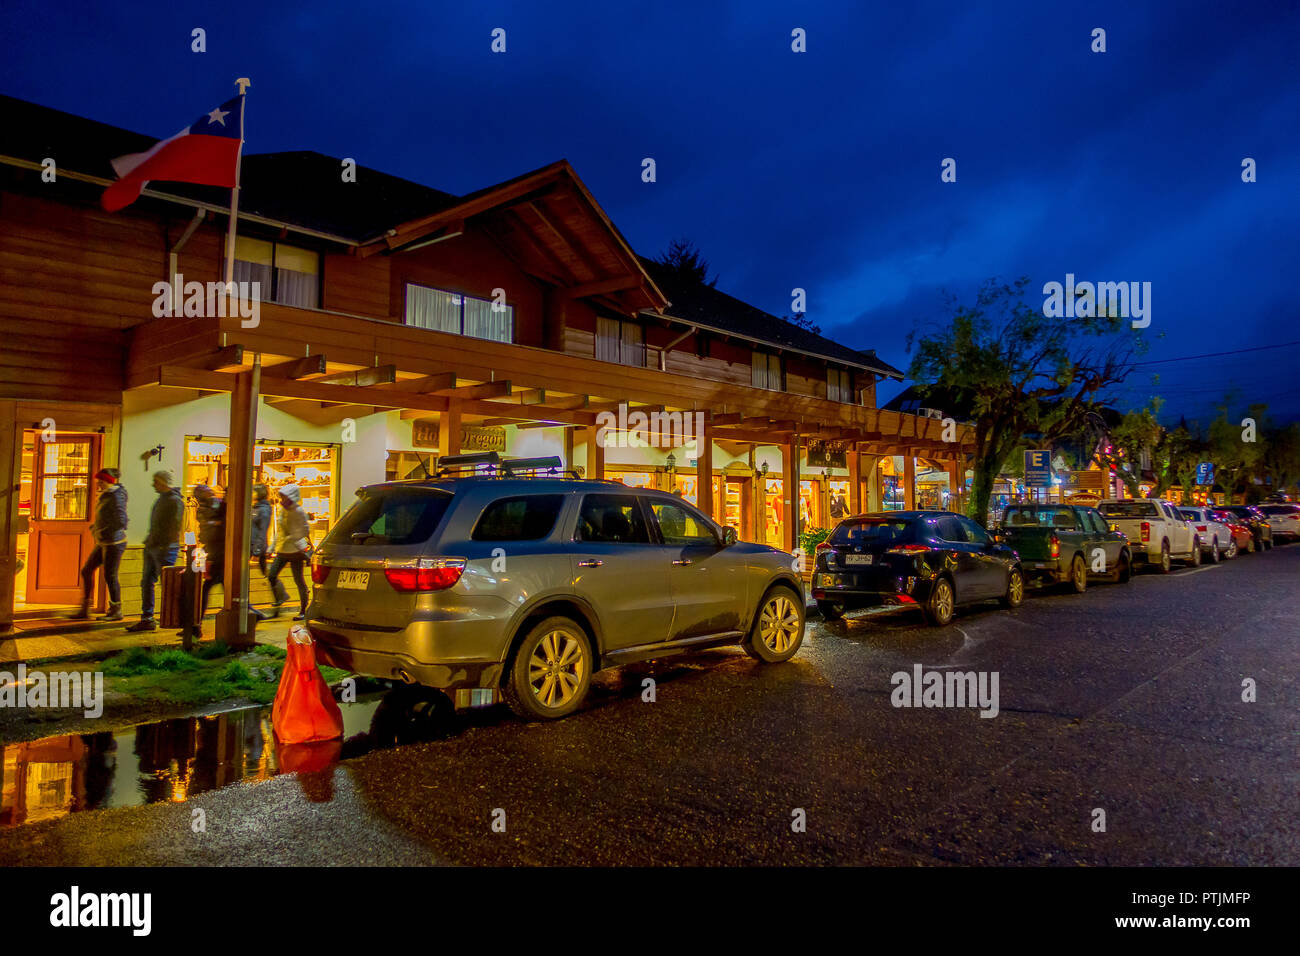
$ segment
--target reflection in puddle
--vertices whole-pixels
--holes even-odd
[[[0,746],[3,757],[3,784],[0,790],[0,828],[51,820],[78,811],[166,802],[184,802],[193,796],[238,782],[267,779],[281,772],[320,770],[333,760],[320,758],[324,750],[277,746],[272,733],[270,706],[245,708],[208,716],[164,720],[113,732],[61,736]],[[346,742],[367,740],[383,697],[376,695],[342,706]],[[338,759],[339,744],[333,743],[332,759]]]

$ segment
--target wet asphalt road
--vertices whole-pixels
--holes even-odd
[[[735,649],[604,672],[582,713],[550,725],[524,725],[500,707],[462,715],[448,738],[374,750],[323,773],[228,787],[185,803],[89,812],[0,833],[0,865],[29,864],[1059,864],[1063,865],[1300,864],[1300,545],[1162,577],[1143,572],[1130,585],[1093,584],[1085,595],[1032,591],[1024,607],[1009,613],[992,604],[964,610],[947,629],[926,629],[912,611],[862,615],[838,624],[811,623],[803,651],[787,666],[760,666]],[[891,675],[915,665],[999,673],[1000,713],[987,720],[971,709],[901,709],[891,706]],[[1257,683],[1258,701],[1242,702],[1242,680]],[[643,678],[656,680],[656,701],[642,701]],[[195,808],[206,813],[206,833],[192,832]],[[791,831],[794,810],[806,813],[806,832]],[[1106,832],[1093,831],[1094,809],[1105,810]],[[494,811],[504,811],[505,832],[493,831]]]

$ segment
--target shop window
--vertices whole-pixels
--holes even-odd
[[[619,481],[623,484],[629,487],[638,487],[655,488],[655,477],[653,473],[643,472],[624,472],[616,474],[609,474],[609,476]]]
[[[784,379],[781,356],[756,350],[752,354],[752,383],[753,387],[782,391],[784,387]]]
[[[827,368],[827,399],[832,401],[852,404],[856,403],[853,387],[853,376],[849,371],[835,368]]]
[[[832,521],[838,521],[850,515],[850,482],[845,480],[832,480],[827,482],[829,501],[829,516]]]
[[[406,287],[406,325],[494,341],[509,343],[513,341],[513,307],[486,299],[408,283]]]
[[[490,504],[481,515],[471,536],[474,541],[526,541],[543,539],[551,533],[563,504],[563,495],[527,495],[500,499]]]
[[[639,322],[625,321],[597,315],[597,323],[595,343],[595,357],[599,360],[637,367],[646,367],[646,351],[644,337],[644,328]]]
[[[309,517],[311,543],[319,545],[336,517],[336,496],[334,481],[337,474],[337,445],[287,444],[264,442],[256,444],[254,452],[253,483],[267,485],[273,520],[267,538],[273,539],[279,516],[279,489],[288,484],[297,484],[300,490],[300,504]],[[229,467],[230,458],[228,441],[223,438],[194,437],[187,439],[183,490],[188,499],[194,484],[207,484],[223,497],[230,480]],[[197,531],[193,505],[188,504],[185,531]]]
[[[255,282],[259,284],[260,300],[304,308],[319,308],[320,296],[320,255],[315,251],[282,243],[237,236],[233,277],[236,282]]]
[[[766,478],[764,486],[765,501],[764,518],[765,542],[771,546],[782,547],[783,541],[784,508],[783,493],[783,479]]]

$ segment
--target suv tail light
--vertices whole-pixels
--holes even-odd
[[[313,562],[311,566],[311,577],[314,584],[323,584],[327,580],[330,570],[330,566]]]
[[[466,565],[465,559],[449,558],[421,558],[414,561],[387,563],[384,569],[384,575],[394,590],[405,593],[438,591],[453,587],[462,575]]]
[[[1054,533],[1049,537],[1050,557],[1054,558],[1058,558],[1060,554],[1060,538]]]
[[[1144,544],[1150,541],[1150,523],[1147,521],[1143,521],[1140,528],[1141,540]]]
[[[890,554],[903,554],[929,552],[932,549],[926,544],[902,544],[888,548],[885,553]]]
[[[1195,529],[1199,532],[1207,532],[1207,525],[1197,525]]]
[[[821,541],[815,547],[815,555],[828,551],[833,550],[833,546],[827,541]]]

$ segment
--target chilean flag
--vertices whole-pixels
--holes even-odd
[[[172,137],[159,142],[146,152],[127,155],[113,160],[112,165],[119,178],[106,189],[101,198],[101,205],[106,211],[115,212],[135,201],[150,180],[176,181],[233,188],[237,183],[237,172],[243,133],[243,96],[237,96],[218,107]]]

